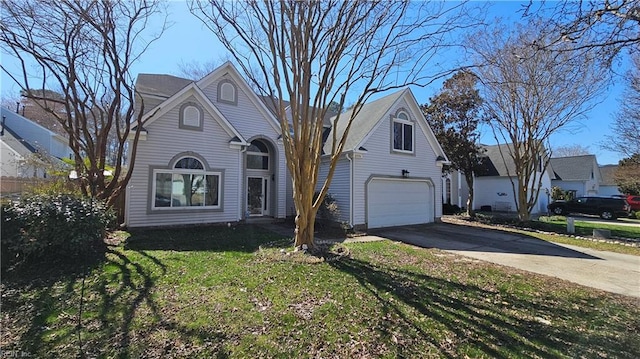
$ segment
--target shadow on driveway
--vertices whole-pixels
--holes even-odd
[[[522,254],[599,260],[600,258],[558,245],[521,234],[506,232],[499,230],[443,223],[425,225],[407,226],[388,228],[371,231],[372,234],[426,248],[435,248],[443,250]]]

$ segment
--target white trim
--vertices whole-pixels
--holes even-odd
[[[280,123],[274,115],[258,97],[256,93],[252,90],[233,64],[229,60],[222,65],[195,83],[200,88],[206,88],[218,79],[223,77],[225,75],[232,77],[239,90],[242,90],[256,107],[268,121],[277,133],[281,133],[281,128]],[[236,94],[238,98],[240,94]]]
[[[409,119],[405,120],[397,117],[393,117],[392,120],[391,139],[391,143],[392,151],[394,152],[411,154],[415,153],[415,123]],[[396,122],[402,124],[402,135],[401,137],[402,141],[401,145],[402,149],[395,148],[395,126]],[[404,141],[405,125],[411,125],[411,150],[404,150]],[[400,112],[402,113],[407,114],[404,112]]]
[[[222,188],[223,180],[221,171],[207,171],[204,163],[196,158],[204,169],[197,169],[175,168],[175,164],[184,158],[191,157],[189,156],[183,156],[174,162],[174,168],[160,168],[152,170],[152,180],[151,205],[150,207],[151,211],[182,210],[213,209],[218,209],[222,208]],[[210,176],[217,176],[217,205],[187,206],[172,206],[173,200],[173,174],[178,174],[201,175],[205,177]],[[157,182],[157,174],[170,174],[172,179],[171,190],[170,205],[166,207],[162,207],[156,206]]]
[[[203,105],[203,109],[211,115],[223,128],[228,135],[232,137],[238,137],[241,141],[241,145],[246,145],[246,141],[242,136],[206,96],[196,84],[192,82],[177,93],[148,112],[141,120],[142,126],[146,127],[154,122],[186,100],[191,96],[195,97],[195,99]]]

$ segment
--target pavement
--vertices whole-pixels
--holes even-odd
[[[586,286],[619,294],[640,298],[640,257],[544,241],[522,235],[491,229],[444,223],[437,223],[429,225],[397,227],[374,231],[375,236],[403,242],[425,248],[437,248],[452,253],[562,279]]]
[[[558,278],[589,287],[624,295],[640,298],[640,257],[545,241],[514,233],[493,229],[450,223],[435,223],[426,225],[394,227],[374,230],[368,235],[337,240],[344,243],[389,240],[399,241],[424,248],[435,248],[459,255]],[[293,228],[279,224],[261,224],[264,228],[286,236],[293,236]],[[324,240],[318,237],[316,241]]]

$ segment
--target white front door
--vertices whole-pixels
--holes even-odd
[[[263,216],[269,214],[269,181],[268,177],[258,176],[249,176],[247,179],[247,210],[250,216]]]

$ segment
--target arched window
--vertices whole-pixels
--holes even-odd
[[[218,85],[218,102],[226,103],[228,104],[237,105],[237,88],[235,84],[229,80],[221,80]]]
[[[409,118],[408,114],[401,111],[393,118],[392,125],[393,123],[392,132],[392,147],[394,151],[400,152],[413,153],[413,147],[414,129],[413,122]]]
[[[183,129],[196,130],[202,130],[203,126],[203,122],[204,114],[200,106],[193,102],[189,102],[182,105],[180,109],[179,120],[179,128]]]
[[[247,169],[269,170],[269,151],[267,146],[263,142],[258,140],[253,140],[247,149]]]
[[[152,208],[161,210],[169,208],[174,209],[197,208],[220,208],[220,200],[221,189],[220,182],[221,172],[206,171],[204,164],[199,159],[187,156],[177,160],[172,169],[158,170],[154,170],[154,194]]]

